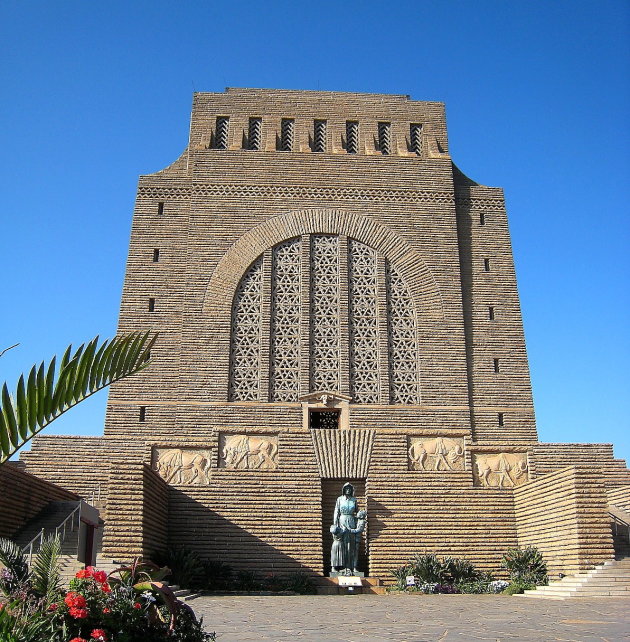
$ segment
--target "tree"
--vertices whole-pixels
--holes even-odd
[[[14,397],[10,395],[7,384],[3,385],[0,397],[0,465],[49,424],[74,406],[112,383],[136,373],[148,366],[150,351],[158,336],[150,332],[134,332],[106,340],[99,346],[99,336],[88,343],[82,345],[73,353],[71,344],[64,353],[57,372],[55,356],[46,367],[45,362],[32,368],[27,378],[20,376]]]

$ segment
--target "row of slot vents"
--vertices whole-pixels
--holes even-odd
[[[262,117],[253,117],[249,119],[247,134],[243,141],[243,149],[258,151],[262,149]],[[215,129],[210,146],[215,149],[228,150],[229,132],[229,116],[218,116],[216,120]],[[283,118],[281,122],[280,135],[277,141],[277,149],[281,151],[293,151],[295,136],[295,120],[291,118]],[[327,121],[319,119],[313,122],[313,134],[310,140],[312,152],[327,152]],[[348,154],[359,154],[359,121],[346,121],[346,130],[343,145]],[[378,122],[377,131],[377,148],[384,155],[392,154],[392,145],[391,122]],[[413,122],[410,126],[409,151],[418,155],[422,155],[422,125]]]

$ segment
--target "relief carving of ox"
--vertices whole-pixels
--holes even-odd
[[[413,441],[410,446],[408,452],[411,463],[414,469],[421,470],[427,470],[430,456],[433,461],[432,471],[461,469],[464,451],[461,443],[448,438],[436,437],[438,438],[421,441]]]
[[[244,469],[252,468],[263,469],[274,469],[278,466],[275,459],[277,454],[277,446],[269,437],[265,436],[241,435],[226,436],[223,446],[222,457],[225,467],[235,469],[239,468]]]
[[[495,455],[477,456],[476,461],[477,473],[482,486],[511,487],[518,485],[527,481],[527,472],[528,468],[526,459],[515,455],[508,455],[502,453]],[[496,483],[491,482],[491,474]]]
[[[157,472],[164,478],[167,483],[182,484],[210,484],[210,476],[211,460],[209,451],[202,451],[183,449],[169,449],[160,452],[157,460],[156,467]]]

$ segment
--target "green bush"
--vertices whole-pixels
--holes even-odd
[[[183,547],[170,547],[163,551],[157,553],[153,556],[153,560],[160,566],[164,566],[169,568],[171,572],[168,577],[171,584],[176,584],[187,589],[198,589],[202,587],[204,578],[202,561],[198,554],[194,551]]]
[[[441,583],[446,579],[448,572],[446,565],[434,554],[416,554],[409,562],[412,571],[409,575],[414,575],[417,583]]]
[[[413,575],[413,567],[409,564],[407,564],[395,569],[390,570],[390,573],[395,577],[396,581],[392,589],[395,590],[405,590],[409,587],[406,586],[406,577],[412,575]]]
[[[540,551],[534,547],[529,547],[524,549],[515,548],[508,550],[502,559],[502,565],[508,572],[513,583],[522,584],[547,585],[548,581],[546,564]]]
[[[503,590],[502,593],[508,595],[520,594],[527,590],[535,589],[536,585],[535,584],[519,581],[515,581],[510,583],[508,587]]]
[[[301,594],[317,594],[317,589],[315,583],[312,577],[302,572],[296,572],[283,577],[281,585],[283,590],[295,592]]]
[[[458,584],[468,582],[474,582],[480,579],[482,575],[480,571],[476,569],[472,563],[465,559],[450,557],[445,557],[442,563],[444,570],[444,576],[450,584]]]
[[[232,567],[224,562],[211,560],[203,560],[203,574],[204,578],[203,589],[208,590],[228,590],[232,588],[234,575]]]
[[[432,590],[428,591],[427,586],[453,587],[458,590],[462,584],[467,588],[466,592],[486,592],[474,584],[483,580],[487,584],[493,580],[489,574],[484,575],[467,560],[448,556],[441,559],[434,554],[416,554],[408,563],[389,572],[396,578],[394,590],[413,590],[424,586],[423,592],[436,592]],[[408,587],[405,580],[409,576],[414,576],[415,583],[414,587]]]

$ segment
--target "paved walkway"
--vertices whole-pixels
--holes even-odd
[[[577,599],[562,601],[486,595],[408,595],[306,596],[205,596],[189,602],[197,614],[203,616],[207,630],[217,632],[217,642],[274,641],[378,642],[383,641],[498,641],[525,640],[573,642],[630,640],[630,599]]]

